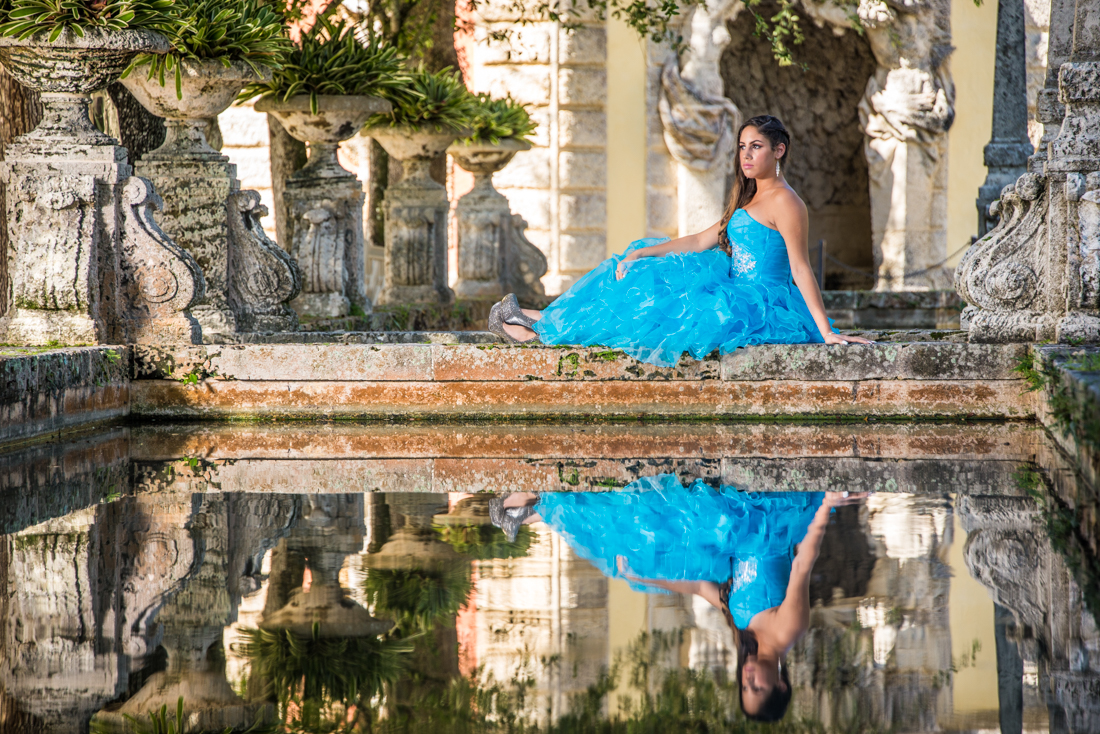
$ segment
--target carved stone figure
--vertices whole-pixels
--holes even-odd
[[[338,143],[356,135],[370,116],[389,109],[389,103],[373,96],[318,96],[318,114],[312,115],[309,96],[302,95],[283,102],[264,98],[256,104],[257,111],[268,112],[277,119],[292,137],[310,144],[309,163],[287,179],[283,196],[287,211],[286,234],[290,253],[299,263],[303,279],[302,292],[291,305],[303,317],[337,317],[349,315],[353,306],[369,313],[372,306],[366,294],[363,225],[364,192],[360,181],[341,166],[337,158]]]
[[[383,204],[385,213],[385,281],[379,304],[450,304],[454,299],[454,293],[447,283],[447,226],[449,203],[446,188],[432,179],[429,174],[430,161],[446,150],[462,134],[438,132],[427,129],[407,129],[377,126],[368,129],[366,133],[377,140],[390,156],[402,162],[404,175],[400,181],[388,187]]]
[[[458,279],[455,286],[456,295],[461,298],[498,300],[504,293],[513,292],[521,299],[546,295],[540,279],[547,271],[546,257],[527,240],[523,233],[526,224],[517,215],[513,215],[508,200],[494,188],[492,175],[505,167],[518,152],[531,148],[525,141],[503,140],[498,144],[453,145],[447,150],[457,164],[474,175],[474,188],[461,197],[455,206],[458,258]]]
[[[151,179],[166,201],[160,224],[200,264],[207,281],[206,295],[193,310],[208,341],[216,341],[240,331],[292,331],[297,329],[297,316],[283,304],[297,293],[300,279],[291,260],[272,254],[270,240],[247,222],[255,205],[241,209],[242,203],[251,200],[247,192],[241,192],[235,165],[209,145],[204,134],[210,119],[228,107],[244,85],[256,76],[250,67],[238,62],[227,68],[217,61],[195,62],[182,63],[182,98],[177,98],[174,84],[160,85],[158,79],[147,79],[144,69],[138,69],[122,82],[148,111],[166,118],[167,133],[164,145],[144,155],[135,167],[143,175]]]
[[[1039,105],[1045,120],[1052,120],[1058,108],[1051,99],[1055,85],[1065,110],[1060,129],[1052,138],[1049,123],[1043,139],[1045,148],[1029,160],[1029,171],[1004,190],[992,207],[1002,217],[998,226],[969,249],[956,271],[955,284],[960,296],[969,304],[961,316],[973,342],[1041,341],[1041,340],[1100,342],[1100,249],[1096,237],[1097,202],[1100,192],[1100,69],[1096,41],[1100,10],[1090,4],[1076,4],[1068,0],[1052,2],[1050,75]]]
[[[110,84],[138,52],[164,52],[168,45],[160,35],[142,31],[109,32],[90,28],[81,38],[66,30],[53,45],[36,36],[24,41],[0,38],[0,61],[21,84],[41,92],[45,115],[40,125],[8,146],[0,172],[9,190],[7,218],[9,230],[8,272],[11,280],[8,311],[0,325],[0,340],[20,344],[84,344],[197,340],[200,335],[186,309],[203,290],[202,277],[192,261],[153,225],[147,206],[157,202],[147,182],[133,180],[125,149],[93,127],[88,116],[89,93]]]

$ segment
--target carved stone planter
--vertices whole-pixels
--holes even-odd
[[[521,217],[512,214],[508,200],[493,187],[492,175],[506,166],[518,152],[528,150],[531,146],[523,140],[505,139],[498,144],[453,144],[447,151],[459,166],[473,174],[475,181],[473,189],[461,197],[454,208],[457,222],[458,276],[454,291],[459,298],[497,300],[506,293],[513,292],[520,298],[546,295],[540,279],[548,270],[546,258],[524,235],[526,224]]]
[[[299,292],[301,280],[296,264],[284,251],[264,235],[257,221],[265,212],[255,191],[241,191],[235,165],[209,145],[203,133],[206,124],[229,106],[246,83],[256,78],[252,69],[239,61],[227,68],[217,60],[201,62],[182,61],[182,98],[177,98],[175,84],[170,80],[162,87],[157,79],[148,79],[145,69],[138,69],[122,82],[149,112],[166,119],[167,133],[163,146],[146,154],[135,165],[138,173],[151,179],[167,203],[160,219],[162,227],[200,263],[207,280],[207,296],[193,309],[208,342],[236,332],[292,331],[297,329],[297,315],[286,304]]]
[[[284,196],[286,206],[288,249],[298,262],[303,274],[302,294],[291,304],[302,317],[337,317],[349,315],[352,304],[370,313],[371,305],[366,294],[362,211],[364,203],[363,185],[353,174],[341,167],[337,159],[338,144],[356,135],[370,116],[390,109],[389,103],[379,98],[362,96],[319,96],[319,114],[311,114],[308,94],[282,102],[271,99],[260,100],[256,106],[257,111],[272,113],[292,137],[310,144],[309,163],[287,180]]]
[[[89,93],[113,82],[138,52],[165,52],[169,46],[163,37],[147,31],[110,32],[89,28],[81,38],[67,30],[52,45],[39,35],[22,41],[0,38],[0,62],[23,85],[42,93],[44,116],[39,126],[7,147],[0,174],[8,189],[6,214],[9,230],[8,272],[11,283],[9,310],[0,324],[0,339],[8,343],[37,345],[57,341],[66,344],[199,342],[200,327],[186,309],[204,294],[203,277],[194,260],[158,228],[150,212],[162,204],[148,181],[132,178],[125,148],[93,127],[88,117]]]
[[[366,131],[394,158],[403,163],[404,174],[401,180],[387,189],[384,200],[385,255],[383,292],[379,299],[379,304],[450,304],[455,295],[448,285],[447,270],[447,224],[449,201],[445,187],[430,178],[429,167],[432,159],[445,151],[457,139],[463,137],[464,133],[442,133],[429,129],[410,129],[379,126]]]

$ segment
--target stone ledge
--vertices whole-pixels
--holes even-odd
[[[86,424],[120,418],[128,414],[130,395],[127,371],[130,363],[130,349],[126,347],[90,347],[61,349],[48,351],[27,348],[7,347],[0,349],[0,443],[30,439],[41,435],[78,427]]]
[[[1027,417],[1033,414],[1032,397],[1021,394],[1019,381],[990,381],[874,380],[843,382],[799,381],[531,381],[525,382],[505,381],[240,381],[209,379],[195,385],[165,380],[136,380],[131,387],[131,414],[149,417],[218,419],[241,418],[329,419],[336,418],[385,419],[427,418],[453,420],[519,418],[698,418],[804,416],[904,416],[914,418],[968,416],[984,418]]]
[[[941,342],[917,342],[843,346],[807,345],[762,345],[739,349],[718,359],[717,353],[699,361],[686,357],[674,368],[660,368],[633,359],[614,349],[470,344],[318,344],[212,345],[174,347],[136,347],[133,374],[134,379],[196,379],[303,382],[322,381],[546,382],[623,381],[631,382],[756,381],[826,381],[904,380],[1019,381],[1013,369],[1027,353],[1028,345],[996,345]]]

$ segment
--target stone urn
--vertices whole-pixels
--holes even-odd
[[[163,36],[147,30],[111,31],[88,27],[81,37],[69,29],[50,44],[42,33],[23,40],[0,38],[0,62],[19,83],[42,94],[43,118],[37,127],[6,146],[0,176],[8,191],[6,217],[10,234],[8,257],[12,307],[0,322],[0,341],[16,344],[94,344],[198,342],[202,333],[188,309],[204,292],[201,272],[191,258],[166,237],[149,212],[161,203],[152,187],[128,184],[132,174],[125,148],[93,126],[89,117],[89,94],[115,81],[138,53],[165,53],[170,46]]]
[[[375,139],[391,157],[403,163],[403,177],[387,189],[384,200],[385,240],[384,285],[379,301],[383,304],[450,304],[455,298],[448,284],[447,269],[447,238],[449,203],[446,188],[429,177],[431,160],[445,152],[455,140],[468,135],[468,131],[442,132],[429,127],[417,128],[375,126],[366,130],[366,134]]]
[[[168,41],[162,35],[146,30],[107,31],[99,28],[86,28],[81,37],[68,28],[51,44],[43,32],[22,40],[8,37],[0,38],[0,63],[23,86],[41,93],[43,117],[38,126],[21,140],[26,142],[64,139],[73,143],[114,146],[115,142],[92,125],[88,111],[91,92],[98,91],[115,82],[138,53],[166,53],[169,49]]]
[[[134,165],[138,174],[152,179],[166,203],[160,219],[161,226],[199,262],[207,280],[207,296],[193,309],[209,342],[237,332],[297,330],[297,316],[286,304],[300,289],[300,274],[291,258],[264,235],[256,221],[264,210],[257,206],[259,194],[241,191],[234,164],[209,145],[204,133],[209,121],[229,107],[245,85],[260,78],[250,66],[237,60],[227,67],[218,60],[180,61],[181,78],[180,95],[170,74],[163,87],[157,78],[148,78],[148,68],[137,68],[122,83],[150,113],[166,119],[166,140],[159,148],[146,154]]]
[[[524,222],[512,214],[508,200],[493,187],[492,176],[510,163],[516,154],[530,149],[531,145],[522,139],[506,138],[498,142],[456,143],[446,150],[459,166],[474,175],[474,188],[460,198],[455,208],[458,263],[458,277],[455,287],[456,296],[465,299],[497,300],[506,293],[513,292],[521,298],[545,295],[539,279],[547,270],[545,257],[523,236]]]
[[[377,97],[328,95],[318,96],[318,114],[312,114],[309,95],[299,95],[285,101],[265,98],[256,103],[255,110],[272,115],[292,137],[308,144],[310,153],[307,165],[287,179],[284,195],[287,215],[287,243],[283,243],[299,264],[303,277],[303,291],[290,305],[303,317],[328,318],[350,315],[353,304],[368,313],[372,307],[366,295],[365,264],[362,212],[364,201],[363,186],[356,176],[342,167],[337,158],[338,144],[356,135],[372,115],[389,111],[390,103]]]
[[[199,61],[180,60],[181,81],[179,97],[172,74],[167,75],[163,87],[157,77],[149,78],[147,67],[138,67],[122,81],[127,90],[151,113],[166,120],[166,140],[158,149],[147,154],[142,160],[185,155],[189,157],[204,156],[214,160],[223,158],[207,142],[204,131],[211,120],[230,106],[245,85],[258,79],[256,72],[242,61],[234,61],[227,67],[215,59]],[[265,71],[264,77],[270,78],[270,72]]]

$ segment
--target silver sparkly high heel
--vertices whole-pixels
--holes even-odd
[[[505,494],[489,501],[489,513],[492,524],[500,528],[504,533],[509,542],[515,542],[518,535],[519,528],[528,517],[535,513],[535,505],[520,507],[505,508],[503,502],[511,494]]]
[[[505,341],[505,343],[514,344],[538,344],[539,340],[537,335],[525,340],[521,340],[511,336],[504,328],[505,319],[503,313],[503,308],[502,303],[497,303],[491,308],[488,320],[488,330]],[[527,324],[517,324],[520,325],[527,326]]]
[[[506,323],[524,326],[533,330],[536,322],[525,314],[519,304],[515,294],[510,293],[500,301],[502,318]]]

